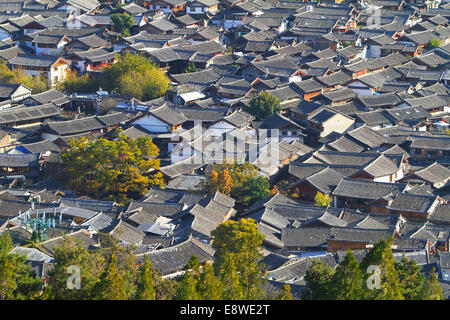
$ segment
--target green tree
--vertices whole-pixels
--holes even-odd
[[[80,240],[76,240],[69,236],[64,236],[62,242],[54,248],[54,258],[55,260],[54,267],[49,273],[49,280],[46,289],[46,298],[58,300],[88,300],[92,298],[94,293],[93,288],[99,280],[100,275],[103,270],[104,262],[104,257],[96,252],[88,251]],[[80,272],[80,289],[68,288],[68,279],[72,274],[69,268],[71,266],[75,266],[79,268]]]
[[[264,274],[263,266],[260,262],[262,255],[260,251],[264,237],[259,231],[255,222],[253,219],[242,219],[238,221],[229,220],[219,225],[216,229],[212,231],[213,241],[212,245],[216,250],[214,255],[215,259],[214,267],[217,274],[221,275],[225,283],[234,283],[233,277],[235,276],[234,272],[229,274],[232,269],[229,264],[233,261],[238,275],[239,285],[242,290],[242,299],[259,299],[262,293],[261,291],[262,277]]]
[[[156,297],[157,300],[172,300],[176,294],[176,293],[178,289],[178,283],[169,279],[162,279],[159,275],[155,275],[155,272],[154,274],[154,278]]]
[[[400,285],[403,297],[407,300],[416,300],[421,299],[425,277],[423,275],[420,271],[420,267],[415,260],[409,260],[403,255],[401,262],[395,263],[395,267],[398,273]]]
[[[329,195],[321,193],[322,192],[317,192],[317,193],[314,199],[315,205],[320,206],[329,206],[332,201],[332,199]]]
[[[133,17],[129,14],[125,12],[123,13],[116,13],[111,15],[111,19],[114,24],[115,30],[115,31],[119,32],[123,35],[122,36],[126,37],[130,36],[130,28],[134,26],[135,25],[135,21]]]
[[[79,75],[76,71],[69,70],[64,80],[64,81],[57,83],[57,89],[64,92],[73,93],[80,92],[87,93],[96,92],[99,87],[98,80],[91,79],[88,74]]]
[[[194,63],[190,61],[189,61],[183,71],[183,73],[185,73],[198,72],[199,70],[195,64],[196,63]]]
[[[340,265],[336,269],[330,283],[331,290],[331,298],[337,300],[356,300],[361,298],[362,294],[362,282],[363,276],[358,262],[351,251],[349,249],[346,256]]]
[[[22,84],[32,90],[33,94],[39,93],[48,90],[50,87],[47,80],[42,76],[32,76],[23,72],[23,70],[11,70],[6,64],[7,62],[3,60],[0,60],[0,83],[13,84]]]
[[[162,70],[145,57],[127,52],[126,54],[118,55],[116,63],[103,69],[99,82],[102,88],[109,91],[115,90],[125,97],[133,97],[145,101],[154,99],[163,96],[169,87],[170,80]]]
[[[153,273],[150,260],[147,255],[144,260],[144,263],[141,268],[140,276],[140,280],[138,286],[137,292],[136,299],[141,300],[155,300],[155,296],[156,294],[153,283]]]
[[[373,249],[364,257],[361,263],[361,268],[364,275],[363,283],[367,283],[368,278],[373,275],[368,272],[370,266],[375,266],[379,268],[381,272],[380,277],[380,289],[375,288],[371,289],[367,286],[363,286],[366,298],[372,300],[403,300],[404,298],[401,292],[401,287],[397,270],[395,268],[395,259],[392,253],[391,247],[393,243],[393,239],[391,236],[388,240],[384,239],[374,245]]]
[[[197,300],[201,299],[200,293],[197,291],[198,281],[196,277],[195,278],[192,272],[186,271],[181,280],[180,286],[177,291],[175,298],[178,300]]]
[[[221,282],[217,276],[216,278],[212,264],[208,262],[206,262],[202,273],[200,273],[198,282],[197,286],[197,290],[202,300],[220,300],[223,294],[223,287]]]
[[[321,261],[314,261],[304,277],[307,289],[302,292],[302,299],[308,299],[319,300],[323,299],[344,300],[372,299],[383,300],[425,300],[444,299],[434,269],[427,278],[424,277],[415,261],[406,259],[404,255],[400,262],[395,262],[391,248],[393,238],[376,243],[373,248],[364,258],[360,266],[351,251],[347,251],[347,255],[340,265],[335,270]],[[370,267],[378,267],[381,271],[379,275],[374,273],[368,273]],[[370,282],[378,276],[380,281]],[[376,287],[379,282],[379,288]]]
[[[250,100],[250,106],[246,110],[256,118],[256,120],[263,120],[274,114],[274,113],[281,112],[281,108],[280,101],[269,93],[264,91],[257,94],[254,98]]]
[[[66,169],[65,171],[68,184],[74,189],[92,196],[98,199],[113,200],[123,204],[130,200],[139,198],[146,194],[151,186],[164,186],[164,181],[161,173],[146,175],[149,169],[159,169],[159,159],[154,159],[158,155],[159,150],[148,137],[135,138],[128,139],[125,135],[121,135],[115,142],[104,139],[99,139],[95,141],[90,141],[85,136],[77,140],[73,139],[69,141],[70,148],[62,154],[62,159]]]
[[[429,44],[430,48],[436,48],[440,46],[441,45],[441,41],[438,39],[434,37],[433,38],[432,40],[431,40]]]
[[[184,268],[184,270],[192,270],[198,273],[199,271],[200,273],[200,268],[201,266],[198,257],[195,255],[193,255],[190,259],[187,264]]]
[[[252,177],[246,180],[246,182],[240,187],[236,187],[232,189],[231,193],[231,197],[237,200],[237,203],[245,207],[249,207],[259,200],[269,196],[271,186],[267,179],[261,176],[257,177]]]
[[[330,284],[334,273],[334,269],[330,266],[326,264],[319,260],[313,260],[311,266],[305,274],[304,279],[306,283],[306,289],[302,291],[302,300],[324,300],[329,299]]]
[[[232,163],[218,164],[214,164],[211,171],[205,175],[206,179],[200,184],[200,189],[205,193],[212,194],[218,191],[234,198],[239,205],[245,207],[269,195],[270,193],[270,185],[265,177],[258,177],[258,170],[251,164],[247,162],[240,164]]]
[[[0,235],[0,300],[15,300],[34,299],[39,297],[42,287],[42,281],[36,276],[35,272],[31,270],[30,266],[25,263],[27,257],[11,253],[11,251],[14,247],[12,240],[9,233],[5,232]]]
[[[93,290],[93,295],[94,299],[99,300],[126,300],[128,297],[126,290],[126,285],[124,280],[118,269],[117,264],[117,257],[114,251],[111,255],[109,262],[106,268],[101,275],[99,280],[96,284]]]
[[[294,300],[294,299],[291,293],[291,289],[289,284],[284,284],[281,290],[279,296],[278,294],[277,300]]]
[[[216,267],[216,263],[214,266],[218,269],[217,273],[223,287],[222,299],[227,300],[240,300],[244,299],[242,286],[240,282],[240,278],[232,255],[226,255],[223,259],[220,266]]]
[[[434,268],[432,268],[432,269],[428,274],[424,281],[422,293],[421,291],[421,299],[426,300],[442,300],[444,299],[442,291],[440,287],[436,273]]]

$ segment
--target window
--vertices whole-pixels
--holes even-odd
[[[282,136],[287,136],[287,131],[282,131]]]

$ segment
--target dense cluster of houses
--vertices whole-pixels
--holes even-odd
[[[304,274],[315,258],[335,267],[341,262],[349,248],[360,261],[375,242],[392,236],[394,257],[415,259],[424,272],[436,267],[445,296],[450,297],[450,85],[450,3],[445,0],[310,0],[138,0],[119,4],[103,0],[0,0],[0,57],[10,69],[46,78],[51,89],[35,95],[24,84],[0,84],[0,232],[10,232],[16,246],[13,252],[24,254],[44,280],[52,267],[54,248],[62,239],[62,232],[80,240],[92,250],[99,247],[98,232],[116,235],[123,244],[135,245],[140,260],[147,256],[165,278],[179,275],[193,254],[202,262],[212,260],[211,231],[227,219],[254,218],[264,238],[264,263],[268,269],[269,285],[276,287],[289,282],[295,295],[304,287]],[[161,171],[167,183],[166,189],[152,189],[142,198],[124,206],[111,201],[101,201],[77,194],[55,178],[62,169],[61,155],[73,137],[110,138],[113,129],[120,127],[129,138],[149,137],[160,148]],[[145,56],[168,73],[172,85],[164,97],[147,102],[98,89],[96,93],[77,92],[69,95],[54,88],[72,70],[95,77],[125,51]],[[219,192],[209,196],[196,192],[212,164],[227,161],[252,163],[280,191],[242,211],[235,207],[236,200]],[[248,111],[251,99],[262,90],[279,99],[282,111],[258,121]],[[129,36],[121,36],[110,17],[113,13],[129,13],[135,21]],[[47,224],[45,238],[36,248],[26,248],[38,220]],[[332,198],[329,206],[313,205],[318,191]],[[193,72],[183,73],[185,66],[195,66]]]

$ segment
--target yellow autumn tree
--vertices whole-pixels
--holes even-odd
[[[212,192],[218,191],[229,196],[231,192],[231,190],[233,186],[232,178],[231,177],[228,169],[226,169],[219,171],[213,170],[208,174],[207,175],[207,180],[209,180],[208,186],[207,187],[209,192],[214,193]]]
[[[32,76],[23,72],[22,70],[12,70],[6,65],[6,61],[0,59],[0,83],[13,84],[22,84],[32,90],[33,94],[39,93],[47,90],[50,88],[47,81],[44,77],[40,76]]]
[[[318,191],[314,199],[315,205],[322,206],[328,206],[331,204],[332,200],[332,199],[328,194],[324,194]]]
[[[104,139],[99,139],[95,141],[91,141],[84,137],[76,140],[72,138],[69,142],[70,146],[62,155],[68,185],[78,191],[102,200],[113,200],[125,205],[129,200],[139,198],[147,193],[152,186],[164,187],[163,175],[159,172],[152,173],[153,169],[159,169],[160,161],[156,158],[160,151],[152,142],[150,138],[146,137],[128,139],[123,133],[115,142]]]

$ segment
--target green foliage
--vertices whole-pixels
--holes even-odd
[[[41,295],[42,283],[25,263],[25,258],[10,253],[13,243],[8,233],[0,234],[0,299],[68,299],[75,300],[90,299],[113,300],[136,299],[148,300],[159,299],[204,300],[223,300],[272,299],[293,300],[289,285],[285,284],[278,294],[268,297],[261,289],[264,272],[260,253],[263,237],[252,219],[242,219],[238,221],[230,220],[219,225],[212,233],[215,252],[214,263],[207,262],[202,266],[197,256],[193,256],[184,269],[186,273],[177,280],[163,280],[146,257],[141,267],[137,268],[137,256],[132,252],[135,248],[121,245],[113,236],[100,234],[102,248],[95,250],[87,250],[81,241],[65,236],[59,245],[54,248],[55,266],[49,273],[49,279],[45,292]],[[342,300],[377,299],[402,300],[439,300],[444,298],[434,269],[425,278],[420,272],[420,268],[416,263],[405,258],[396,263],[391,250],[392,238],[375,244],[360,264],[350,250],[336,270],[319,260],[313,260],[311,266],[305,275],[306,289],[302,294],[302,299],[321,300],[325,299]],[[381,271],[380,289],[369,289],[367,267],[372,265],[378,266]],[[68,278],[71,274],[67,272],[69,266],[76,266],[80,268],[81,284],[80,289],[69,289],[67,285]]]
[[[111,255],[110,260],[106,268],[102,273],[99,280],[93,289],[93,298],[97,300],[126,300],[127,298],[126,286],[125,281],[119,271],[117,264],[117,257],[114,251]]]
[[[2,233],[0,236],[0,300],[13,300],[34,299],[39,296],[42,286],[42,281],[36,276],[35,272],[31,270],[29,265],[25,264],[26,257],[15,254],[11,254],[10,252],[14,247],[9,233]]]
[[[258,175],[258,170],[252,165],[247,162],[242,164],[229,163],[225,164],[214,164],[211,172],[206,174],[206,180],[201,183],[200,188],[204,193],[212,194],[218,191],[234,198],[239,206],[247,207],[253,204],[257,201],[266,197],[270,194],[270,185],[266,178]]]
[[[169,87],[169,80],[166,74],[148,59],[145,57],[127,52],[127,53],[118,56],[118,61],[114,64],[104,69],[100,80],[100,84],[103,89],[110,91],[114,90],[126,97],[133,97],[145,101],[154,99],[163,96]]]
[[[406,300],[417,300],[421,298],[423,285],[425,279],[423,275],[420,271],[420,266],[413,260],[406,259],[404,255],[400,263],[395,263],[395,267],[398,273],[400,285],[402,293]]]
[[[115,31],[119,32],[125,37],[130,36],[130,28],[135,25],[135,22],[133,16],[125,12],[123,13],[116,13],[111,15],[111,19],[114,24],[115,30]]]
[[[183,69],[183,73],[185,73],[198,72],[199,70],[195,64],[196,63],[194,63],[190,61],[189,61],[186,66],[184,70]]]
[[[93,289],[103,269],[105,258],[95,252],[89,251],[85,248],[80,240],[77,241],[70,237],[65,236],[60,245],[55,247],[54,254],[55,263],[53,268],[49,273],[49,278],[46,295],[47,299],[66,300],[90,300],[93,296]],[[81,283],[80,289],[69,289],[67,285],[67,281],[70,275],[67,271],[70,266],[76,266],[80,269]]]
[[[383,239],[374,245],[373,249],[365,256],[361,263],[362,270],[368,270],[368,267],[372,265],[380,267],[381,272],[380,285],[381,289],[369,290],[364,285],[366,298],[372,300],[403,300],[404,298],[402,294],[397,270],[395,268],[395,259],[392,253],[391,247],[393,242],[393,237],[387,240]],[[366,283],[371,274],[363,271],[364,277],[364,283]]]
[[[307,290],[302,291],[302,299],[320,300],[324,299],[339,300],[358,300],[362,299],[373,300],[437,300],[444,299],[434,269],[426,279],[420,271],[420,266],[404,257],[400,263],[395,262],[391,247],[393,238],[376,243],[373,248],[364,258],[360,265],[351,252],[347,250],[347,255],[340,265],[335,270],[321,261],[315,260],[305,276]],[[377,266],[381,271],[379,284],[381,288],[369,288],[370,277],[375,274],[367,272],[369,266]]]
[[[328,194],[324,194],[318,191],[314,199],[315,205],[320,206],[330,206],[332,199]]]
[[[423,283],[423,285],[421,295],[421,299],[426,300],[443,300],[444,298],[435,271],[434,267],[428,274]]]
[[[136,299],[141,300],[155,300],[156,293],[154,287],[153,272],[151,263],[147,255],[146,257],[140,271],[140,279],[137,292]]]
[[[356,300],[361,298],[362,286],[362,280],[363,276],[358,262],[350,250],[348,250],[346,256],[340,265],[336,269],[330,284],[331,288],[331,294],[334,299],[339,300]]]
[[[200,293],[197,291],[198,281],[196,277],[195,278],[192,272],[187,271],[183,276],[179,287],[175,296],[175,299],[180,300],[197,300],[201,299]]]
[[[193,256],[185,267],[185,273],[177,283],[177,291],[173,298],[181,300],[217,300],[221,299],[230,300],[257,299],[265,298],[261,290],[263,267],[260,263],[261,256],[260,251],[263,237],[259,232],[256,225],[252,219],[244,219],[237,221],[228,221],[221,224],[212,232],[214,238],[213,246],[216,250],[214,264],[207,262],[202,268],[197,257]],[[284,299],[290,299],[290,291],[282,291],[277,298]]]
[[[207,262],[204,267],[202,273],[200,273],[199,278],[197,285],[197,290],[202,300],[220,300],[222,296],[223,292],[223,286],[219,278],[215,275],[213,267],[211,263]]]
[[[74,189],[92,196],[98,199],[113,200],[123,204],[130,200],[139,198],[146,194],[152,185],[163,186],[164,182],[161,173],[145,176],[149,169],[159,169],[159,160],[154,158],[158,155],[159,150],[148,137],[135,138],[128,139],[125,135],[121,135],[116,142],[103,139],[99,139],[93,142],[84,137],[77,140],[73,139],[69,140],[70,148],[62,154],[62,160],[66,167],[67,182]]]
[[[79,92],[88,93],[95,92],[99,89],[98,80],[90,79],[89,74],[78,75],[75,71],[69,71],[65,79],[57,84],[57,89],[64,92],[73,93]]]
[[[103,247],[97,250],[87,250],[80,240],[76,240],[66,235],[59,246],[55,247],[55,264],[53,269],[49,273],[49,280],[44,299],[69,300],[115,299],[113,300],[131,299],[140,295],[142,298],[144,293],[143,288],[147,289],[147,293],[152,293],[148,283],[142,284],[142,274],[147,275],[145,268],[140,273],[137,267],[137,259],[132,251],[133,247],[126,247],[113,245],[112,247]],[[67,270],[71,266],[77,266],[80,270],[81,281],[79,289],[70,289],[67,285],[68,277],[72,274]],[[110,241],[110,243],[117,243],[117,241]],[[138,286],[140,286],[140,292]]]
[[[225,255],[222,262],[220,267],[217,267],[217,273],[223,286],[222,298],[226,300],[243,300],[243,290],[242,286],[235,262],[233,260],[233,255]]]
[[[291,289],[289,284],[284,284],[280,293],[277,298],[277,300],[293,300],[293,297],[291,293]]]
[[[271,186],[267,179],[261,176],[256,177],[252,177],[246,180],[246,182],[241,186],[237,188],[233,188],[231,192],[231,197],[237,200],[237,203],[245,207],[249,207],[259,200],[266,197],[270,194],[270,190]]]
[[[256,120],[263,120],[275,113],[281,112],[281,108],[280,101],[269,93],[264,91],[257,94],[254,98],[250,100],[250,106],[245,110],[254,116],[255,116]]]
[[[232,290],[233,296],[226,292],[226,298],[237,299],[259,299],[262,295],[261,289],[262,277],[264,274],[263,265],[259,262],[263,255],[260,252],[264,237],[259,231],[253,219],[242,219],[238,221],[229,220],[221,224],[211,233],[213,237],[213,246],[216,250],[214,255],[215,259],[214,268],[224,284],[226,290]]]
[[[12,70],[6,65],[6,61],[0,60],[0,83],[13,84],[22,84],[32,90],[33,94],[39,93],[47,90],[50,88],[48,83],[46,79],[42,76],[33,76],[26,74],[21,70]]]
[[[325,264],[321,261],[317,260],[313,260],[312,264],[306,273],[304,278],[306,283],[306,289],[302,293],[302,300],[324,300],[329,299],[330,290],[329,290],[332,279],[334,272],[333,268]]]
[[[200,268],[200,263],[198,257],[195,255],[193,255],[186,266],[185,265],[184,270],[193,270],[197,272],[199,272]]]
[[[81,75],[77,75],[76,72],[70,71],[65,80],[56,86],[59,90],[71,93],[76,92],[95,92],[100,87],[108,91],[116,91],[122,96],[131,98],[133,97],[145,101],[154,99],[163,96],[169,87],[169,80],[165,72],[152,63],[145,57],[127,52],[117,57],[118,59],[116,63],[104,68],[98,79],[91,79],[88,74]]]
[[[0,257],[6,256],[14,247],[14,245],[9,233],[1,233],[0,236]]]
[[[439,47],[441,45],[441,41],[438,39],[434,37],[433,38],[430,42],[429,44],[430,48],[433,48],[431,49]]]

